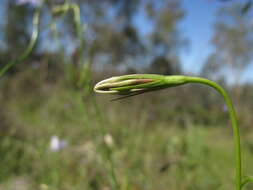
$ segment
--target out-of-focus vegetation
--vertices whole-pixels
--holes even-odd
[[[68,190],[101,190],[112,189],[111,176],[113,167],[120,190],[162,190],[233,189],[234,171],[232,133],[223,100],[211,89],[197,85],[189,85],[131,98],[116,102],[110,102],[110,97],[101,97],[92,93],[92,86],[98,81],[113,75],[134,73],[138,72],[166,74],[183,74],[180,60],[180,52],[188,45],[188,41],[182,36],[178,26],[187,13],[181,6],[181,1],[173,0],[158,1],[152,0],[143,0],[65,1],[45,1],[42,5],[39,29],[39,36],[32,51],[26,59],[10,68],[0,79],[0,161],[0,189],[9,190],[15,189]],[[235,4],[231,1],[226,1],[222,6],[215,25],[213,38],[214,50],[210,55],[201,71],[201,75],[212,78],[229,90],[238,111],[242,137],[244,169],[245,173],[252,174],[253,146],[252,116],[253,104],[253,88],[251,83],[244,83],[240,81],[245,69],[252,61],[252,20],[250,4]],[[0,69],[20,56],[29,43],[33,28],[32,20],[39,1],[12,0],[3,2],[0,8],[4,12],[1,25]],[[80,27],[73,10],[64,10],[64,5],[69,5],[74,2],[80,9]],[[237,82],[228,85],[229,76],[233,75]],[[64,11],[56,12],[57,8],[62,7]],[[249,184],[245,189],[253,188]]]

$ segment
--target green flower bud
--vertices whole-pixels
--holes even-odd
[[[128,75],[118,76],[107,79],[104,80],[96,84],[94,88],[94,91],[98,93],[111,94],[123,95],[127,96],[136,95],[146,92],[153,91],[179,85],[186,83],[185,77],[183,76],[167,76],[151,74],[134,74],[132,75]]]

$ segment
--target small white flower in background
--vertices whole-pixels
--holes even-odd
[[[104,137],[104,142],[105,140],[106,145],[110,146],[110,147],[114,145],[114,141],[112,136],[110,134],[106,134]]]
[[[224,104],[222,108],[223,112],[227,112],[228,110],[226,105]]]
[[[51,137],[49,149],[54,152],[60,151],[61,150],[65,148],[66,146],[67,148],[68,143],[67,145],[67,141],[59,139],[59,137],[54,135],[54,136]]]

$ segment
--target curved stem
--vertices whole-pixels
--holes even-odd
[[[52,10],[52,13],[58,15],[56,14],[65,13],[71,11],[73,15],[73,21],[75,25],[76,34],[79,39],[79,44],[78,53],[80,57],[79,61],[78,62],[79,66],[83,65],[83,66],[80,79],[77,84],[79,86],[77,87],[82,87],[83,83],[84,84],[86,84],[85,88],[85,92],[87,95],[90,91],[90,86],[91,70],[91,66],[92,62],[90,61],[85,61],[85,57],[84,53],[85,43],[84,33],[85,29],[84,25],[81,24],[81,19],[80,8],[78,4],[74,3],[69,3],[69,1],[66,1],[63,5],[59,5],[55,6]]]
[[[186,83],[199,83],[207,85],[213,88],[220,93],[223,97],[227,106],[229,113],[233,130],[234,137],[235,153],[236,169],[235,167],[236,186],[236,190],[240,190],[242,186],[242,176],[241,157],[241,150],[240,135],[239,130],[236,113],[232,102],[229,96],[225,90],[220,86],[216,83],[207,79],[202,78],[198,77],[190,77],[186,76],[185,81],[186,79]]]
[[[15,60],[10,61],[10,62],[1,69],[0,70],[0,77],[2,77],[4,73],[8,71],[11,67],[18,63],[23,61],[24,60],[29,56],[33,49],[37,41],[39,32],[39,24],[41,12],[42,6],[38,7],[33,17],[33,29],[31,38],[29,43],[27,47],[23,53]]]
[[[180,75],[164,76],[160,75],[144,74],[135,74],[133,75],[129,75],[113,77],[105,80],[101,81],[95,85],[94,90],[99,93],[112,94],[116,94],[120,95],[124,97],[128,97],[133,95],[137,95],[141,93],[153,91],[166,88],[174,87],[188,83],[198,83],[207,85],[213,88],[217,91],[222,95],[224,99],[228,109],[233,131],[234,136],[235,152],[235,163],[236,165],[235,170],[236,190],[241,190],[242,186],[242,176],[241,151],[240,136],[236,113],[232,101],[226,91],[220,86],[214,82],[210,80],[204,78],[187,76]]]

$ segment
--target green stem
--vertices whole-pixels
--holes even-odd
[[[240,135],[239,130],[236,113],[232,102],[229,96],[225,90],[220,86],[216,83],[207,79],[202,78],[198,77],[194,77],[186,76],[185,79],[186,83],[199,83],[207,85],[213,88],[220,93],[223,97],[227,106],[229,113],[233,130],[234,137],[235,151],[235,158],[236,164],[235,172],[236,182],[236,190],[241,190],[242,184],[242,177],[241,156],[241,152]]]
[[[102,135],[103,143],[105,149],[105,153],[106,159],[107,159],[109,163],[109,167],[108,171],[110,175],[110,181],[112,186],[112,190],[118,190],[120,189],[120,185],[119,184],[116,176],[114,164],[112,156],[112,151],[110,147],[105,143],[104,138],[106,134],[106,130],[104,124],[105,123],[104,120],[103,116],[100,110],[96,100],[93,96],[92,99],[92,101],[94,105],[96,112],[96,113],[98,117],[98,122],[99,122]]]
[[[137,74],[133,75],[127,75],[114,77],[107,79],[103,80],[96,84],[94,88],[95,92],[107,94],[117,94],[124,98],[124,97],[128,97],[134,95],[166,88],[174,87],[188,83],[198,83],[207,85],[213,88],[220,93],[223,97],[227,106],[232,126],[234,136],[235,152],[235,174],[236,190],[241,190],[242,186],[249,181],[253,181],[253,178],[249,178],[242,183],[242,176],[241,151],[240,136],[237,119],[236,113],[232,102],[229,96],[225,90],[220,86],[214,82],[204,78],[187,76],[179,75],[166,76],[150,74]]]
[[[29,43],[27,47],[23,53],[15,60],[13,60],[8,63],[1,69],[0,70],[0,77],[2,77],[4,73],[8,71],[11,67],[18,63],[23,61],[29,56],[33,49],[37,41],[39,32],[39,23],[41,12],[42,6],[41,6],[37,8],[35,13],[33,17],[33,29],[31,38]],[[43,3],[42,4],[43,6]]]
[[[86,84],[85,89],[85,93],[87,94],[90,92],[91,64],[93,62],[89,61],[85,61],[84,53],[85,44],[84,31],[85,29],[81,23],[81,18],[80,9],[77,3],[69,3],[69,1],[66,1],[65,4],[56,6],[52,9],[52,13],[55,14],[66,13],[69,11],[71,11],[73,15],[73,21],[75,25],[75,27],[76,33],[80,41],[79,43],[80,43],[78,50],[78,54],[80,57],[79,61],[78,62],[79,66],[85,65],[82,67],[81,76],[77,84],[79,86],[77,87],[82,87],[83,83],[84,84]]]

